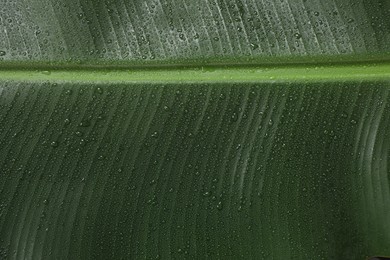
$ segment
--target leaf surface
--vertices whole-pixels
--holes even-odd
[[[370,256],[390,256],[390,31],[390,1],[276,0],[195,0],[143,1],[32,0],[3,1],[0,8],[0,259],[364,259]]]

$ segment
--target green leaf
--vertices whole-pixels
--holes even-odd
[[[373,256],[390,256],[390,15],[390,2],[386,0],[314,0],[176,0],[154,1],[20,0],[2,2],[0,9],[0,259],[337,259],[363,259]]]

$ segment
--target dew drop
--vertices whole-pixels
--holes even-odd
[[[236,122],[238,120],[238,116],[237,113],[233,113],[231,116],[231,118],[230,118],[232,122]]]
[[[75,134],[76,136],[80,137],[84,134],[80,131],[76,131]]]
[[[86,120],[82,121],[79,125],[81,127],[89,127],[91,125],[90,121]]]
[[[254,43],[251,43],[250,45],[252,50],[255,50],[259,48],[259,45]]]
[[[303,36],[299,33],[295,33],[294,36],[296,39],[299,39]]]

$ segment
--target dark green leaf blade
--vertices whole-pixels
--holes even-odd
[[[388,175],[390,110],[388,81],[308,83],[186,84],[139,84],[35,83],[10,82],[2,83],[1,104],[0,154],[1,170],[1,251],[10,258],[88,258],[93,257],[109,259],[130,258],[180,258],[184,257],[237,258],[294,258],[361,259],[366,256],[389,254],[389,215],[390,211]]]

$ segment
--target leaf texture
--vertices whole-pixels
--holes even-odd
[[[0,259],[343,259],[364,259],[374,256],[390,256],[390,17],[390,2],[385,0],[312,0],[176,0],[156,1],[22,0],[12,1],[0,0]]]
[[[0,48],[2,60],[20,65],[27,61],[37,63],[49,64],[60,61],[67,64],[98,64],[102,65],[115,64],[133,65],[146,64],[160,64],[253,63],[295,62],[300,61],[349,60],[382,58],[385,53],[388,60],[390,49],[390,3],[386,0],[344,0],[340,1],[330,0],[233,0],[174,0],[140,1],[117,0],[112,1],[68,0],[41,0],[33,2],[29,0],[7,1],[3,0],[0,25]]]
[[[224,84],[158,85],[126,84],[104,85],[84,84],[6,83],[1,90],[1,199],[1,236],[2,252],[11,258],[105,258],[162,257],[259,258],[357,258],[380,253],[389,254],[389,144],[389,81],[313,84]]]

